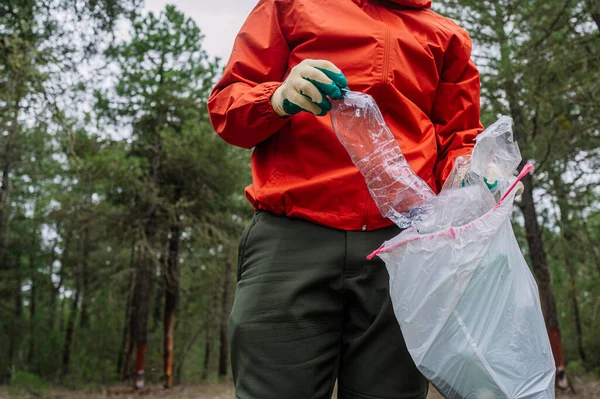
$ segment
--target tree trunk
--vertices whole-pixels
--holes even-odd
[[[131,329],[135,343],[136,353],[134,368],[134,388],[140,389],[144,387],[144,371],[146,355],[148,335],[148,320],[150,308],[150,302],[152,290],[152,273],[154,270],[154,255],[151,246],[155,242],[156,226],[155,214],[153,212],[149,217],[145,232],[145,244],[140,254],[135,280],[134,297],[132,305],[132,324]]]
[[[174,338],[175,316],[179,294],[179,266],[178,268],[180,237],[180,227],[177,220],[171,227],[168,251],[167,268],[165,276],[165,298],[163,351],[164,357],[164,384],[165,388],[171,388],[173,384],[173,356]]]
[[[583,345],[583,337],[581,321],[577,296],[576,277],[576,273],[575,268],[572,262],[572,255],[568,249],[573,245],[572,234],[568,231],[563,230],[563,236],[565,240],[565,249],[564,253],[565,261],[565,265],[569,276],[568,280],[569,288],[569,295],[571,298],[574,319],[576,330],[578,352],[581,360],[585,361],[586,357]],[[566,229],[564,224],[561,228]],[[561,208],[561,217],[563,211]]]
[[[132,335],[130,330],[131,318],[131,309],[134,290],[135,277],[132,277],[131,282],[126,301],[124,325],[123,329],[122,340],[117,361],[117,374],[121,376],[121,381],[126,381],[129,377],[131,358],[133,345],[132,340]],[[132,243],[129,266],[129,270],[132,271],[135,263],[135,238]]]
[[[86,240],[83,236],[79,248],[79,261],[78,259],[75,275],[75,294],[71,306],[67,323],[64,345],[62,368],[62,376],[64,377],[68,374],[70,361],[74,329],[78,311],[81,292],[82,269],[84,260],[83,259],[83,255],[84,251],[81,243]]]
[[[131,361],[133,353],[135,340],[130,328],[128,328],[127,338],[126,340],[124,352],[124,358],[122,367],[121,372],[121,379],[124,383],[129,380],[131,376]],[[129,319],[128,322],[132,322]]]
[[[89,319],[88,304],[90,295],[89,288],[89,272],[88,268],[89,248],[90,244],[89,235],[89,227],[85,227],[83,233],[84,237],[83,248],[82,275],[82,281],[81,308],[80,327],[85,328],[89,326]]]
[[[19,114],[21,109],[20,104],[22,99],[25,95],[26,90],[23,85],[21,79],[15,79],[10,82],[12,87],[10,89],[15,90],[12,104],[3,116],[11,121],[10,127],[4,140],[5,144],[4,151],[1,157],[3,162],[2,167],[2,174],[0,190],[0,261],[4,260],[6,244],[8,222],[7,220],[6,209],[9,202],[10,190],[10,174],[12,169],[13,150],[18,144],[20,132]]]
[[[22,333],[21,329],[23,308],[22,287],[22,272],[20,262],[21,254],[17,253],[14,259],[14,270],[15,274],[13,290],[14,306],[14,318],[10,327],[10,339],[8,353],[8,358],[11,369],[16,369],[16,360],[21,339]]]
[[[229,357],[227,328],[229,312],[229,301],[230,291],[231,275],[232,265],[228,260],[225,265],[225,270],[223,283],[223,287],[220,320],[220,332],[219,336],[220,340],[219,361],[219,368],[218,373],[219,377],[226,377],[228,374],[228,361]]]
[[[149,267],[152,261],[147,253],[140,256],[140,264],[136,273],[134,293],[134,299],[132,305],[132,323],[131,327],[132,335],[132,339],[135,345],[134,382],[135,388],[140,389],[144,387],[144,371],[147,343],[147,325],[149,310],[149,306],[151,283],[151,270]]]
[[[578,352],[581,360],[585,361],[586,357],[583,344],[583,337],[581,321],[578,302],[577,296],[576,283],[576,274],[573,266],[569,256],[565,256],[565,262],[569,275],[569,288],[573,309],[574,320],[575,324],[577,337],[577,342]]]
[[[203,365],[202,380],[207,380],[208,378],[210,367],[212,351],[212,346],[214,338],[213,335],[213,326],[215,313],[215,309],[218,305],[219,301],[218,291],[216,291],[213,297],[209,301],[207,315],[206,319],[205,334],[205,347],[204,360]]]
[[[547,262],[547,256],[543,244],[542,235],[537,218],[537,214],[533,199],[533,177],[529,174],[523,178],[524,189],[521,206],[525,221],[526,236],[528,244],[533,272],[536,278],[538,284],[542,309],[547,327],[555,361],[557,367],[564,367],[564,361],[556,308],[556,301],[551,287],[550,274]]]
[[[586,234],[586,239],[588,243],[589,250],[592,255],[596,267],[599,275],[600,277],[600,256],[599,252],[598,247],[595,242],[590,233],[589,228],[586,222],[582,218],[583,222],[583,229],[585,236]]]
[[[116,371],[117,369],[117,374],[121,376],[121,380],[124,381],[128,378],[127,374],[129,370],[130,362],[131,350],[132,346],[129,331],[130,318],[131,310],[131,299],[133,290],[130,288],[127,298],[125,309],[125,318],[122,336],[122,342],[119,350]]]
[[[4,253],[6,236],[5,232],[7,220],[6,213],[6,207],[8,203],[10,186],[9,178],[11,169],[11,160],[12,144],[11,142],[16,132],[18,120],[15,118],[13,125],[14,129],[11,129],[12,133],[6,138],[6,144],[3,156],[2,174],[0,190],[0,260],[4,259],[5,251]]]
[[[51,289],[50,296],[50,312],[49,323],[50,329],[54,329],[56,320],[56,306],[64,280],[64,265],[66,261],[67,254],[69,253],[72,240],[73,233],[72,232],[67,236],[60,260],[59,281],[56,287],[52,281],[52,274],[50,274],[50,285]],[[53,267],[51,263],[51,271]],[[59,326],[59,331],[61,328]],[[53,256],[53,260],[55,259]]]
[[[576,329],[577,343],[579,355],[581,360],[585,361],[586,357],[583,344],[582,328],[577,295],[577,272],[573,261],[577,260],[576,251],[576,242],[572,222],[572,215],[570,211],[571,207],[568,201],[568,189],[562,181],[562,172],[553,169],[549,174],[552,179],[560,215],[559,222],[563,244],[563,254],[565,262],[565,266],[568,274],[569,294],[572,303],[574,319]]]
[[[164,309],[164,292],[163,281],[161,280],[162,274],[159,266],[157,269],[156,278],[157,282],[154,289],[153,307],[152,316],[152,325],[151,332],[154,333],[160,327],[158,326],[164,325],[164,318],[162,312]]]
[[[208,378],[210,363],[211,352],[212,346],[212,337],[210,325],[212,321],[212,317],[210,317],[208,322],[205,328],[205,347],[204,360],[203,365],[202,380],[206,381]]]
[[[31,277],[31,281],[30,302],[29,306],[30,314],[30,330],[29,332],[30,336],[28,353],[27,360],[28,365],[32,371],[37,371],[37,367],[34,366],[35,353],[35,349],[36,325],[37,324],[36,317],[36,313],[37,281],[37,271],[34,267],[32,251],[30,253],[30,266],[32,274]]]

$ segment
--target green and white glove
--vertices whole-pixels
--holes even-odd
[[[276,90],[271,98],[271,104],[276,114],[281,117],[294,115],[302,111],[310,112],[318,116],[324,116],[332,109],[332,105],[327,96],[335,100],[342,99],[342,89],[347,87],[348,83],[341,70],[332,63],[324,60],[304,60],[293,68],[284,83]]]
[[[492,168],[491,167],[489,171],[488,169],[488,174],[485,178],[484,176],[484,181],[488,188],[493,192],[496,187],[497,187],[498,183],[497,176],[497,171]],[[516,186],[515,188],[517,197],[521,196],[524,190],[524,186],[522,182],[519,181]]]

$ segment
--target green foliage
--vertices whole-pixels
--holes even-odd
[[[135,1],[63,1],[57,2],[14,0],[0,6],[0,50],[0,131],[9,133],[0,136],[0,172],[8,169],[9,190],[1,190],[0,238],[0,383],[11,381],[22,395],[38,395],[45,380],[72,387],[90,384],[110,384],[121,378],[118,363],[123,361],[133,279],[143,256],[153,259],[149,297],[147,379],[157,382],[162,378],[162,354],[164,297],[168,242],[173,224],[181,230],[178,258],[181,291],[175,329],[175,366],[185,381],[200,381],[204,374],[202,362],[209,332],[211,351],[209,366],[214,369],[218,344],[216,322],[226,315],[220,310],[225,263],[234,263],[236,241],[252,209],[241,197],[242,188],[250,182],[248,153],[225,144],[212,130],[205,105],[220,65],[203,51],[201,30],[171,5],[159,14],[137,14]],[[98,76],[110,69],[114,85],[109,87],[99,79],[87,80],[76,70],[83,57],[91,57],[103,48],[107,49],[100,59],[108,65],[98,68]],[[122,15],[130,19],[131,35],[127,41],[116,41],[111,31]],[[153,237],[146,234],[149,221],[156,227]],[[80,102],[90,110],[78,113]]]
[[[20,398],[32,398],[39,397],[48,392],[53,387],[49,382],[42,379],[38,376],[31,373],[18,371],[13,374],[9,385],[8,392],[11,397]]]

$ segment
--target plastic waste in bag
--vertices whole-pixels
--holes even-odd
[[[512,123],[512,118],[504,116],[477,136],[475,146],[471,155],[457,157],[453,169],[438,196],[428,200],[424,206],[428,211],[428,215],[414,225],[420,234],[429,233],[451,227],[458,227],[466,224],[482,216],[493,208],[495,204],[514,181],[514,174],[522,159],[517,143],[513,142]]]
[[[383,216],[390,219],[400,227],[405,228],[422,219],[426,213],[426,200],[436,197],[435,193],[411,168],[403,154],[398,143],[385,123],[384,119],[377,105],[372,97],[363,93],[346,91],[342,100],[334,101],[331,116],[333,126],[335,133],[350,155],[353,162],[364,177],[369,189],[370,193]]]
[[[511,183],[515,172],[522,159],[518,145],[513,139],[512,122],[512,118],[503,115],[501,118],[476,137],[476,144],[471,159],[471,166],[470,171],[474,174],[484,179],[492,192],[496,194],[497,200],[503,194]]]
[[[554,384],[555,366],[542,313],[537,286],[518,245],[510,221],[515,195],[515,180],[499,203],[482,216],[463,226],[445,228],[429,234],[420,234],[415,227],[406,230],[373,253],[383,259],[390,276],[390,297],[408,349],[417,367],[447,399],[485,398],[546,399],[554,398]],[[533,168],[528,165],[517,180]]]
[[[438,196],[428,201],[427,206],[428,212],[422,221],[415,222],[414,226],[420,234],[429,233],[450,227],[458,227],[466,224],[480,217],[493,208],[495,204],[494,197],[484,182],[481,180],[459,188],[450,188],[442,190]]]

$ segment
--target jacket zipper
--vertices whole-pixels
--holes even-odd
[[[384,50],[383,70],[382,83],[385,84],[387,83],[387,77],[389,68],[390,46],[390,31],[388,25],[384,23],[379,13],[378,6],[374,5],[375,13],[378,20],[383,23],[385,29]],[[362,231],[367,231],[367,227],[370,210],[371,206],[371,202],[370,193],[367,201],[367,205],[364,223],[362,227]]]
[[[384,53],[382,84],[388,83],[387,82],[389,68],[390,48],[391,42],[390,35],[391,37],[390,30],[388,25],[384,23],[379,13],[378,6],[374,6],[376,14],[378,20],[383,23],[385,31],[384,46]]]
[[[362,227],[362,231],[367,231],[367,227],[370,210],[371,206],[371,202],[370,193],[367,201],[367,205],[365,219],[364,223]]]

